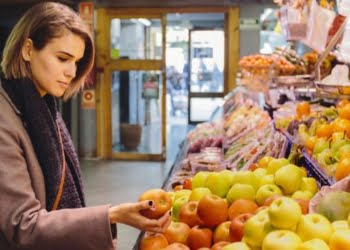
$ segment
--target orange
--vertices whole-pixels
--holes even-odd
[[[349,121],[350,117],[350,103],[349,103],[347,104],[346,104],[342,107],[338,108],[339,117],[343,118],[344,119],[348,119]]]
[[[336,169],[335,177],[337,181],[338,181],[346,177],[350,174],[350,158],[343,158],[338,164],[338,165]]]
[[[316,130],[316,136],[319,137],[323,137],[327,138],[332,135],[333,131],[332,125],[328,124],[321,124]]]
[[[317,137],[315,136],[312,136],[308,137],[305,143],[305,147],[310,151],[313,152],[313,149],[317,140]]]
[[[347,136],[350,137],[350,120],[338,118],[332,122],[333,130],[333,132],[343,132],[345,131]]]
[[[341,99],[336,105],[337,108],[341,108],[341,107],[345,106],[345,105],[350,103],[347,99]]]
[[[296,113],[298,117],[308,116],[310,113],[310,104],[307,102],[299,102],[297,105],[296,109]]]

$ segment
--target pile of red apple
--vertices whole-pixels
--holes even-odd
[[[192,178],[187,179],[183,182],[181,190],[166,192],[162,190],[164,196],[161,203],[172,209],[172,222],[164,234],[147,234],[140,242],[140,250],[155,249],[203,249],[221,250],[244,249],[315,249],[319,250],[328,249],[350,249],[350,229],[347,221],[330,222],[323,216],[319,214],[308,214],[308,202],[318,190],[316,180],[307,176],[304,169],[289,163],[287,159],[274,159],[270,157],[264,157],[258,162],[255,171],[246,171],[234,172],[227,170],[219,172],[199,172]]]

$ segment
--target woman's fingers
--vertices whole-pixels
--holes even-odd
[[[138,202],[137,205],[137,209],[140,211],[145,209],[149,209],[154,210],[155,208],[155,203],[151,200],[146,200],[144,201]]]

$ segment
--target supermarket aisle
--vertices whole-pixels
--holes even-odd
[[[186,125],[173,124],[170,128],[168,137],[167,158],[166,162],[136,162],[104,161],[81,160],[81,165],[87,203],[88,206],[104,204],[117,204],[125,202],[132,202],[137,200],[139,195],[146,190],[152,188],[160,188],[164,180],[167,176],[177,154],[179,145],[187,133],[190,127]],[[130,227],[122,225],[118,225],[118,241],[117,250],[131,250],[137,238],[139,231]]]

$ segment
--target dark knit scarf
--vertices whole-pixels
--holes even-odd
[[[57,109],[56,101],[54,97],[48,94],[43,97],[40,96],[32,81],[27,79],[19,80],[6,80],[2,79],[2,85],[12,101],[20,111],[23,123],[29,135],[44,176],[46,192],[46,210],[51,211],[54,202],[57,195],[62,173],[62,153],[57,126],[59,127],[61,134],[63,143],[66,162],[66,173],[63,192],[57,209],[84,207],[85,203],[80,174],[80,170],[78,160],[73,145],[66,127],[60,114]]]

